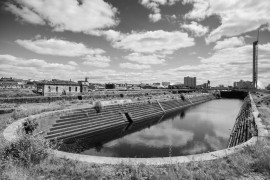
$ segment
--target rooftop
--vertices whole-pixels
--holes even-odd
[[[36,84],[41,85],[80,85],[76,82],[71,81],[57,80],[53,80],[51,81],[45,80],[41,81],[40,81]]]

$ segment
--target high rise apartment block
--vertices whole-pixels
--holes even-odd
[[[196,77],[191,77],[187,76],[189,77],[184,77],[184,85],[191,88],[196,88]]]

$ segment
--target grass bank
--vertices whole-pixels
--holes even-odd
[[[166,180],[171,179],[255,179],[269,179],[270,167],[270,144],[267,142],[259,142],[254,146],[246,147],[242,153],[236,154],[219,160],[202,162],[194,162],[182,164],[162,166],[148,166],[141,164],[137,166],[123,165],[103,165],[87,164],[79,162],[56,158],[49,154],[48,152],[51,145],[42,138],[34,137],[26,134],[15,143],[6,143],[2,145],[1,144],[0,153],[1,160],[0,179],[152,179],[162,179]]]
[[[30,89],[24,89],[18,88],[20,89],[1,89],[0,92],[0,96],[1,98],[16,97],[26,97],[35,96],[39,96],[39,95],[35,93]]]

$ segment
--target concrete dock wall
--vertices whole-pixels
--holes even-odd
[[[184,156],[157,158],[128,158],[106,157],[94,156],[77,154],[71,153],[55,150],[51,150],[50,153],[54,155],[55,157],[60,158],[65,158],[78,161],[87,163],[104,164],[120,164],[137,165],[141,164],[150,165],[160,165],[175,164],[191,162],[196,161],[204,161],[213,160],[225,157],[235,153],[241,152],[246,146],[253,145],[255,144],[257,140],[269,138],[269,134],[266,126],[262,122],[261,118],[259,117],[259,113],[253,100],[250,94],[250,101],[252,109],[251,108],[252,114],[252,118],[254,119],[258,133],[258,134],[254,136],[250,139],[238,145],[225,149],[207,153],[199,154]],[[17,130],[22,127],[22,124],[26,119],[31,118],[41,117],[53,114],[55,112],[48,112],[21,119],[13,123],[6,128],[3,133],[5,139],[10,142],[14,141],[18,138]],[[75,110],[67,110],[71,113]],[[64,111],[58,111],[61,113]]]
[[[257,135],[256,125],[252,114],[252,109],[250,96],[249,95],[245,98],[235,122],[235,123],[232,129],[228,144],[228,148],[231,147],[232,147],[247,141],[249,139],[256,135]]]
[[[260,118],[258,118],[259,114],[256,106],[250,93],[248,93],[241,108],[237,117],[235,123],[231,132],[230,138],[228,144],[228,148],[241,144],[247,141],[252,138],[252,137],[257,136],[261,137],[268,136],[268,133]]]
[[[91,108],[77,109],[73,111],[67,113],[59,118],[55,122],[49,130],[44,138],[51,140],[55,139],[62,140],[69,140],[73,138],[83,137],[85,135],[90,133],[88,132],[95,133],[119,126],[126,125],[133,122],[138,122],[150,118],[157,116],[189,106],[208,101],[214,99],[214,96],[210,95],[203,95],[199,96],[194,96],[187,98],[184,100],[180,98],[179,99],[161,100],[157,100],[142,102],[130,103],[124,104],[120,104],[105,106],[98,113],[95,108]]]

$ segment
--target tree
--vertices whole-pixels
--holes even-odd
[[[270,90],[270,84],[265,88],[268,90]]]

